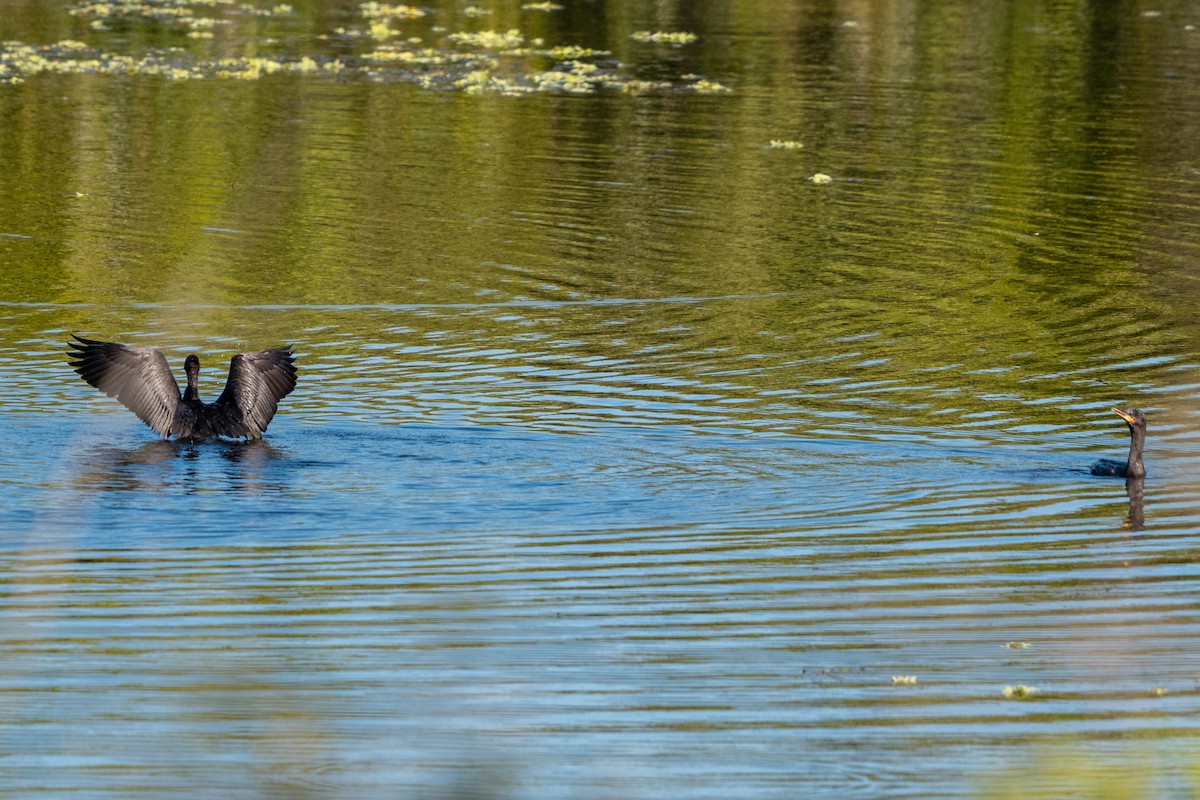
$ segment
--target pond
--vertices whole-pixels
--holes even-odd
[[[628,0],[383,4],[183,2],[70,4],[36,0],[0,14],[0,688],[0,787],[13,796],[97,798],[212,797],[750,798],[880,796],[1191,796],[1200,786],[1200,545],[1200,14],[1192,4],[718,2],[644,4]],[[201,397],[216,399],[234,353],[292,343],[301,376],[261,442],[167,443],[71,372],[65,350],[70,333],[162,349],[179,378],[187,353],[201,356]],[[1145,487],[1089,475],[1091,461],[1126,453],[1129,433],[1111,407],[1142,407],[1150,418]]]

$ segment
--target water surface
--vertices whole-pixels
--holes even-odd
[[[640,87],[510,94],[395,72],[265,74],[257,79],[32,72],[0,89],[0,657],[0,784],[12,795],[103,797],[213,796],[710,797],[1048,795],[1187,796],[1196,789],[1197,566],[1200,343],[1197,334],[1199,22],[1185,3],[1152,12],[1059,4],[834,6],[702,3],[689,8],[564,2],[559,12],[496,3],[482,18],[436,3],[401,36],[448,53],[450,32],[520,29],[526,38],[609,51],[595,63]],[[261,443],[167,444],[68,370],[64,348],[70,332],[202,357],[202,396],[217,396],[233,352],[292,342],[302,378]],[[200,16],[234,20],[208,40],[153,18],[97,29],[53,2],[4,14],[0,36],[35,47],[65,41],[185,67],[213,57],[360,58],[376,44],[329,33],[366,22],[355,8],[298,6],[270,17],[189,5]],[[1112,404],[1146,408],[1151,424],[1144,489],[1088,475],[1091,460],[1124,454],[1128,438]],[[489,70],[518,84],[554,64],[510,53]],[[684,46],[638,44],[635,31],[692,31],[700,38]],[[1005,686],[1036,687],[1028,699],[1005,697]],[[701,78],[729,91],[695,92]]]

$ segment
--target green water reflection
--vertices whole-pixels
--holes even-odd
[[[879,423],[926,429],[1070,430],[1115,402],[1138,402],[1145,386],[1172,393],[1175,414],[1194,412],[1196,199],[1195,108],[1188,78],[1197,39],[1183,7],[1157,16],[1110,8],[1023,3],[1002,7],[900,5],[847,11],[801,3],[657,8],[615,3],[537,12],[502,3],[465,17],[457,6],[427,7],[413,34],[441,43],[457,29],[522,28],[545,44],[608,50],[631,76],[658,67],[721,79],[735,91],[715,96],[670,92],[491,96],[360,76],[274,75],[253,81],[173,80],[159,76],[34,74],[0,90],[0,210],[3,301],[75,304],[53,328],[110,337],[148,331],[162,347],[196,347],[208,336],[215,354],[287,340],[349,357],[367,346],[394,352],[414,339],[488,349],[570,370],[586,360],[653,361],[652,375],[682,378],[713,400],[742,405],[753,422],[776,403],[786,431],[826,418],[883,416]],[[229,20],[213,40],[180,39],[178,25],[130,11],[95,30],[96,15],[40,3],[10,21],[9,36],[35,46],[67,36],[135,57],[174,42],[187,57],[228,56],[259,45],[288,58],[328,56],[379,42],[319,37],[365,16],[357,7],[298,7],[263,16],[219,5],[148,6]],[[646,49],[630,36],[643,29],[694,31],[692,43]],[[17,315],[4,336],[53,343],[39,316]],[[382,368],[360,403],[413,376]],[[529,301],[562,305],[506,309],[491,306]],[[532,401],[518,417],[539,418],[545,407]],[[798,141],[802,148],[772,149],[774,140]],[[827,186],[808,180],[819,171],[835,177]]]

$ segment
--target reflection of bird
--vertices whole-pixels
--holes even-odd
[[[1135,407],[1125,410],[1111,409],[1126,422],[1130,431],[1130,448],[1127,461],[1123,462],[1109,459],[1100,459],[1091,466],[1092,475],[1134,478],[1143,478],[1146,473],[1142,458],[1142,453],[1145,442],[1147,421],[1143,412]]]
[[[1123,526],[1132,531],[1137,532],[1145,529],[1144,495],[1144,478],[1131,478],[1126,481],[1126,488],[1129,501],[1129,511]]]
[[[278,402],[292,391],[297,383],[294,357],[289,346],[235,355],[231,361],[229,374],[224,390],[215,403],[203,404],[198,395],[199,358],[189,354],[184,363],[188,386],[181,396],[165,357],[157,350],[92,340],[75,336],[71,364],[84,380],[109,396],[117,399],[163,438],[175,437],[186,440],[201,440],[221,437],[259,439],[276,412]]]

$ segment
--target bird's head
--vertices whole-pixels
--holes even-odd
[[[1123,410],[1114,407],[1111,410],[1123,419],[1129,425],[1131,429],[1139,429],[1143,431],[1146,429],[1147,421],[1143,412],[1137,408],[1131,408]]]
[[[184,364],[185,372],[190,379],[194,379],[198,376],[200,365],[199,359],[196,355],[192,354],[186,357]]]

